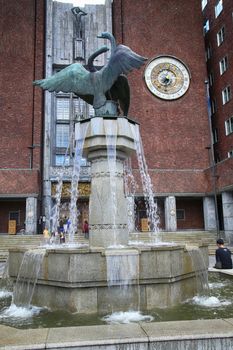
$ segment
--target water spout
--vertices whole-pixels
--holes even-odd
[[[141,178],[145,202],[146,204],[147,214],[149,221],[150,227],[150,231],[154,234],[152,239],[159,242],[159,223],[160,221],[158,213],[157,203],[154,197],[153,189],[147,166],[143,147],[138,125],[131,127],[134,136],[134,140],[135,146]]]
[[[38,279],[39,274],[41,270],[43,260],[46,250],[44,249],[33,249],[25,252],[19,270],[16,282],[13,293],[13,304],[20,306],[29,307],[31,303],[36,283]]]

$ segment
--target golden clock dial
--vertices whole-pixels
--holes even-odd
[[[159,56],[151,61],[147,66],[145,70],[145,81],[148,88],[154,95],[158,97],[163,99],[170,100],[177,99],[185,94],[189,87],[190,81],[190,77],[189,72],[184,63],[177,59],[173,57],[167,56]]]

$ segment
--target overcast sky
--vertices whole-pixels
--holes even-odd
[[[81,6],[81,7],[85,5],[86,4],[104,4],[105,2],[105,0],[54,0],[56,1],[66,3],[73,3],[74,6]]]

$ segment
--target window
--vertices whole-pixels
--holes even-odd
[[[213,73],[211,72],[208,77],[210,87],[211,86],[213,86],[214,78]]]
[[[208,2],[208,0],[202,0],[202,9],[203,11],[206,6]]]
[[[85,158],[81,158],[80,162],[81,166],[87,166],[88,164],[87,159]]]
[[[206,61],[207,61],[211,58],[212,54],[211,46],[207,46],[209,47],[206,47],[205,55],[206,57]]]
[[[228,87],[227,87],[223,90],[222,91],[222,101],[223,105],[225,104],[230,100],[231,96],[231,90],[229,85]]]
[[[56,147],[58,147],[67,148],[69,144],[69,124],[57,124],[56,127]]]
[[[74,120],[80,120],[88,118],[94,115],[94,110],[92,106],[86,103],[82,100],[71,94],[66,94],[61,92],[56,94],[55,95],[54,103],[55,107],[54,109],[55,115],[54,114],[55,126],[54,151],[53,157],[55,166],[70,166],[72,162],[73,142],[70,138],[71,138],[71,133],[74,128]],[[87,165],[86,160],[83,160],[81,165]]]
[[[79,99],[75,99],[77,100],[73,100],[73,114],[76,120],[81,120],[94,116],[94,110],[93,106],[86,103],[83,100]]]
[[[215,18],[217,18],[222,11],[223,9],[223,1],[221,0],[219,0],[215,6]]]
[[[220,73],[221,76],[227,69],[228,67],[228,59],[226,55],[219,63]]]
[[[70,103],[69,98],[61,97],[57,97],[56,100],[56,119],[59,120],[69,120],[69,107]]]
[[[216,111],[217,105],[216,104],[216,100],[214,99],[212,100],[211,101],[211,114],[213,115]]]
[[[176,212],[177,220],[185,220],[185,210],[183,209],[177,209]]]
[[[209,24],[209,20],[205,20],[207,21],[204,23],[204,29],[203,27],[204,33],[205,34],[209,31],[210,27]]]
[[[232,150],[228,152],[228,158],[233,158],[233,150]]]
[[[220,46],[224,40],[225,36],[225,29],[223,26],[217,34],[217,45]]]
[[[69,166],[70,164],[70,158],[68,155],[66,158],[64,154],[56,154],[55,158],[55,162],[56,166]]]
[[[218,131],[215,127],[215,130],[214,128],[212,134],[213,136],[213,144],[216,144],[218,141]]]
[[[228,135],[232,133],[233,133],[233,116],[231,117],[225,121],[225,129],[226,135]]]

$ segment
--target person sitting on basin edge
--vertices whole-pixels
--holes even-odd
[[[216,243],[217,243],[218,249],[216,249],[216,254],[215,252],[216,259],[216,263],[214,267],[220,269],[232,269],[232,265],[231,252],[229,249],[224,247],[224,243],[223,239],[218,239]]]

